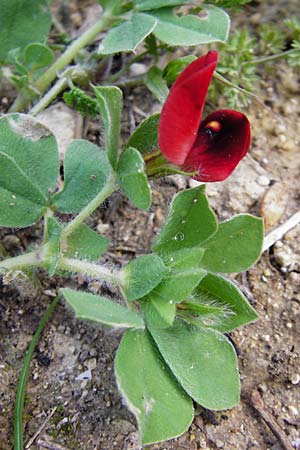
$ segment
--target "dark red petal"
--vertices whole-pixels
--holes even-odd
[[[217,51],[212,51],[190,64],[181,74],[172,87],[165,103],[163,107],[159,123],[158,136],[159,148],[166,158],[171,162],[178,165],[182,165],[194,144],[201,121],[202,113],[207,92],[211,79],[217,63]]]
[[[205,118],[200,127],[197,138],[192,149],[188,155],[183,165],[184,169],[188,171],[198,171],[198,173],[194,178],[199,181],[208,182],[221,181],[227,178],[232,172],[240,161],[246,154],[250,146],[251,137],[250,124],[246,116],[239,112],[231,110],[218,110]],[[220,124],[220,127],[215,125]],[[213,131],[219,129],[219,131]]]

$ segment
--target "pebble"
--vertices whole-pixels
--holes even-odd
[[[282,76],[281,79],[282,84],[286,89],[292,93],[298,93],[299,91],[299,84],[295,78],[296,77],[291,76],[291,74],[287,75],[289,76]]]
[[[132,63],[130,67],[130,75],[135,76],[137,76],[144,75],[147,71],[148,70],[146,65],[141,63]]]
[[[298,409],[292,405],[289,405],[288,408],[291,414],[296,415],[300,414],[299,413]]]
[[[289,194],[287,189],[285,185],[280,182],[276,182],[268,189],[263,198],[261,204],[261,214],[264,219],[265,226],[266,230],[270,230],[272,228],[278,223],[285,211],[288,201]]]
[[[296,373],[292,375],[291,378],[291,383],[294,385],[299,384],[300,380],[300,375],[297,373]]]
[[[95,369],[97,365],[97,361],[96,358],[90,358],[92,359],[88,359],[84,361],[84,365],[90,370],[91,370]]]
[[[285,268],[292,265],[295,261],[295,256],[290,247],[284,244],[280,241],[274,245],[274,257],[277,263],[283,268]]]
[[[75,379],[76,381],[91,380],[92,378],[92,374],[90,369],[87,370],[79,374]]]
[[[257,178],[257,182],[262,186],[268,186],[270,183],[270,179],[267,177],[263,175],[262,175]]]
[[[295,151],[297,148],[297,146],[294,140],[292,139],[288,139],[283,143],[282,148],[283,150],[288,151]]]

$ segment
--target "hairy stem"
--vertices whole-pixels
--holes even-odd
[[[100,205],[102,203],[118,188],[116,183],[116,179],[115,174],[112,173],[109,177],[104,187],[96,196],[66,227],[62,233],[61,239],[62,244],[70,234],[71,235],[75,231],[77,227],[85,221]]]
[[[118,271],[115,269],[110,269],[104,266],[76,259],[70,258],[60,257],[58,264],[57,269],[67,270],[68,271],[82,274],[105,281],[119,287],[123,287],[122,272]]]
[[[54,63],[34,84],[33,88],[42,95],[56,78],[59,72],[60,72],[72,61],[79,51],[95,38],[99,33],[107,28],[113,22],[113,18],[109,10],[102,15],[101,19],[73,42],[66,50]],[[32,97],[25,95],[21,92],[16,99],[10,109],[10,112],[17,112],[25,109],[33,99],[33,95]]]
[[[38,266],[42,263],[42,258],[39,250],[35,252],[32,252],[22,255],[14,257],[1,261],[0,262],[0,273],[4,271],[14,271],[19,270],[28,269],[29,267]]]
[[[42,331],[45,325],[48,321],[57,304],[59,300],[59,296],[57,296],[48,307],[45,313],[40,322],[31,342],[26,354],[23,366],[20,374],[17,391],[14,412],[14,450],[24,450],[23,437],[23,414],[25,394],[26,386],[29,374],[30,364],[34,351]]]
[[[41,99],[29,112],[30,115],[35,116],[45,109],[67,86],[68,82],[67,78],[63,76],[64,77],[60,78],[46,94],[45,96],[41,98]]]

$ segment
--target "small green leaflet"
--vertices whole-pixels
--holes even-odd
[[[207,15],[206,17],[200,17],[191,14],[182,16],[178,16],[174,14],[173,8],[162,8],[147,12],[159,21],[158,22],[154,31],[155,36],[164,43],[174,46],[178,46],[182,45],[187,46],[205,44],[219,41],[224,43],[227,39],[229,30],[230,22],[229,16],[221,9],[211,5],[202,5]]]
[[[98,49],[98,53],[106,55],[122,52],[134,52],[139,44],[152,32],[156,25],[157,21],[154,17],[144,14],[138,13],[132,15],[128,21],[123,22],[110,30],[101,43]]]
[[[10,227],[25,227],[39,220],[49,204],[49,190],[54,188],[57,182],[59,162],[56,140],[51,131],[35,119],[24,114],[10,114],[0,119],[0,225]]]
[[[155,114],[150,116],[140,123],[131,136],[127,142],[126,147],[133,147],[137,149],[142,155],[158,148],[158,126],[160,114]]]
[[[215,215],[209,205],[205,193],[205,186],[202,185],[195,188],[186,190],[177,194],[174,198],[171,204],[170,210],[167,217],[166,222],[152,247],[153,251],[163,256],[174,252],[178,250],[195,247],[204,242],[216,232],[218,225]]]
[[[256,321],[258,317],[257,313],[248,302],[240,290],[232,282],[217,274],[208,273],[201,281],[195,290],[191,301],[193,305],[200,305],[209,308],[216,309],[211,311],[204,311],[198,315],[200,325],[210,327],[222,332],[229,332],[238,327]]]
[[[130,330],[125,333],[118,350],[115,361],[115,371],[119,389],[126,401],[128,407],[135,416],[137,420],[141,436],[141,445],[147,445],[177,437],[187,430],[193,419],[193,403],[178,384],[161,357],[152,339],[147,331],[136,331]]]
[[[152,254],[144,255],[137,258],[128,263],[122,270],[123,282],[123,286],[122,290],[125,297],[128,301],[136,300],[146,295],[160,283],[168,271],[168,270],[158,255]]]
[[[47,225],[47,242],[44,248],[44,258],[46,262],[45,267],[48,271],[49,276],[53,276],[55,272],[58,262],[60,255],[60,242],[62,227],[56,219],[52,217],[45,218],[45,222]]]
[[[144,161],[139,151],[132,147],[127,147],[121,155],[117,165],[118,180],[121,188],[136,207],[147,210],[151,205],[151,191],[145,171],[145,166]]]
[[[54,195],[52,202],[59,211],[66,213],[73,213],[78,212],[83,208],[95,197],[105,184],[111,169],[106,156],[105,152],[100,150],[97,146],[85,140],[78,139],[71,142],[67,149],[64,161],[64,183],[63,190]]]
[[[24,48],[27,44],[41,42],[45,41],[51,26],[51,16],[49,8],[49,4],[47,0],[2,0],[0,8],[0,40],[1,44],[0,49],[0,61],[6,61],[9,51],[18,48]]]
[[[217,232],[206,242],[203,245],[205,252],[202,262],[202,266],[209,271],[225,273],[240,272],[249,268],[256,262],[260,255],[263,243],[264,235],[263,220],[248,214],[242,214],[220,224]]]
[[[86,259],[92,261],[97,261],[106,250],[110,242],[108,238],[102,236],[85,225],[81,223],[76,229],[67,239],[67,250],[65,254],[66,257],[73,258]]]
[[[50,48],[43,44],[38,43],[34,43],[26,46],[24,53],[24,64],[29,71],[30,72],[34,71],[41,68],[46,67],[51,64],[54,58],[54,53]]]
[[[152,66],[147,73],[145,79],[145,83],[148,88],[152,93],[157,100],[162,104],[164,103],[169,93],[169,90],[167,86],[166,82],[163,78],[163,75],[161,70],[156,66]]]
[[[94,86],[94,91],[102,117],[104,126],[105,142],[105,149],[106,149],[108,158],[113,168],[115,168],[117,163],[119,150],[120,125],[122,106],[122,92],[117,86]]]
[[[198,403],[206,408],[214,410],[221,410],[230,408],[234,406],[239,402],[240,390],[239,378],[236,353],[231,343],[227,340],[225,336],[215,330],[191,326],[180,320],[176,320],[172,327],[164,329],[149,327],[150,332],[157,345],[160,352],[176,378],[186,392]]]
[[[77,318],[94,322],[118,328],[144,328],[143,318],[135,312],[128,309],[119,304],[112,301],[104,297],[84,292],[76,291],[66,288],[60,289],[60,291],[68,303],[74,310]]]

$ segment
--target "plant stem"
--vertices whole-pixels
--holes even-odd
[[[225,85],[233,88],[247,95],[253,99],[256,103],[266,109],[271,113],[272,113],[270,108],[266,105],[264,103],[257,95],[231,82],[219,73],[215,71],[213,77]]]
[[[116,182],[116,178],[113,172],[109,177],[105,185],[101,191],[97,195],[66,227],[63,231],[61,235],[61,242],[65,241],[68,236],[74,232],[76,228],[86,220],[98,207],[102,203],[118,188]]]
[[[100,20],[75,40],[55,62],[35,83],[33,87],[42,95],[56,78],[58,73],[64,69],[74,58],[80,50],[96,37],[99,33],[105,29],[113,22],[113,18],[109,10],[104,12]],[[20,93],[11,107],[9,112],[17,112],[26,108],[33,98],[25,95],[21,91]]]
[[[268,56],[255,59],[254,59],[249,62],[242,63],[242,65],[249,64],[249,63],[254,64],[264,63],[270,61],[282,58],[287,56],[290,54],[295,53],[300,51],[297,49],[291,49],[272,55]]]
[[[42,260],[41,254],[37,250],[36,252],[32,252],[22,255],[14,257],[1,261],[0,262],[0,274],[3,270],[7,271],[11,271],[27,269],[30,267],[34,266],[38,266],[41,264]]]
[[[49,319],[55,308],[59,300],[59,296],[57,296],[48,307],[45,313],[40,322],[31,342],[26,354],[24,362],[20,375],[17,391],[14,412],[14,450],[24,450],[23,437],[23,425],[22,420],[23,416],[24,402],[26,386],[29,374],[30,364],[34,351],[42,331],[45,325]]]
[[[70,258],[61,257],[58,262],[57,270],[58,269],[66,270],[71,272],[80,273],[102,280],[122,288],[123,282],[121,272],[114,269],[109,269],[104,266],[76,259]]]
[[[128,62],[124,65],[124,67],[117,72],[112,75],[106,80],[104,81],[108,84],[112,84],[120,78],[129,68],[132,64],[138,61],[148,54],[148,51],[145,51],[140,54],[135,56]]]
[[[41,99],[29,112],[30,115],[35,116],[43,110],[67,87],[68,82],[67,78],[64,76],[60,78],[46,94],[45,96],[41,98]]]

